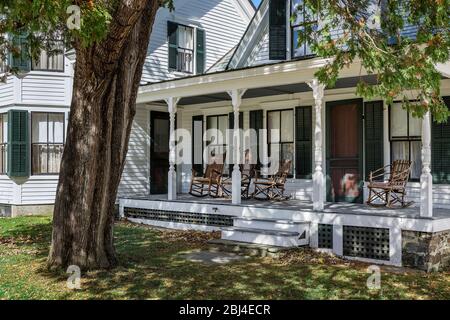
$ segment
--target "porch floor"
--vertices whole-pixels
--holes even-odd
[[[294,199],[283,201],[264,201],[252,199],[242,200],[241,205],[232,205],[231,199],[223,198],[213,198],[209,197],[199,198],[186,194],[178,194],[177,199],[169,201],[166,195],[155,195],[141,196],[125,197],[125,199],[147,200],[153,201],[176,202],[185,203],[226,205],[248,207],[277,209],[297,211],[313,211],[313,203]],[[439,219],[450,219],[450,209],[436,208],[434,210],[432,218],[428,218],[420,217],[420,207],[415,207],[390,209],[381,207],[371,207],[364,204],[342,203],[326,203],[323,213],[354,214],[355,215],[382,216],[403,218],[426,219],[438,220]]]

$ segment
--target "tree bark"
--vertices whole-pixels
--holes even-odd
[[[76,265],[83,269],[111,268],[118,264],[113,243],[114,206],[128,148],[128,143],[136,106],[136,99],[155,15],[161,2],[157,0],[124,0],[118,7],[110,25],[108,36],[102,42],[86,48],[74,43],[76,57],[73,92],[66,143],[62,160],[54,211],[52,241],[48,262],[50,268],[66,267],[70,265]]]

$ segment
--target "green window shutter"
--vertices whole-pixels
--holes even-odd
[[[28,52],[28,48],[27,39],[25,35],[20,35],[22,36],[14,36],[13,41],[12,41],[14,46],[20,50],[21,51],[16,54],[10,54],[11,67],[18,70],[22,72],[26,72],[30,71],[31,67],[30,58]]]
[[[311,178],[312,174],[312,106],[302,106],[296,108],[295,113],[295,134],[296,138],[295,142],[296,162],[296,178],[299,179]]]
[[[450,121],[446,121],[448,122],[439,124],[433,121],[432,126],[432,160],[431,169],[433,178],[433,182],[439,184],[450,184]],[[450,109],[450,97],[445,97],[444,100]]]
[[[169,48],[168,55],[168,68],[171,70],[175,70],[177,69],[178,47],[178,24],[168,21],[168,44]]]
[[[269,60],[286,60],[287,40],[287,36],[286,32],[287,26],[287,0],[270,0],[269,9]]]
[[[232,130],[234,129],[234,114],[232,111],[229,115],[228,120],[229,118],[229,129]],[[234,159],[233,150],[232,146],[234,145],[231,143],[228,145],[230,146],[229,153],[229,158],[232,162]],[[239,115],[239,129],[243,129],[243,112],[240,112]],[[233,169],[233,164],[230,164],[229,169],[231,173]],[[233,139],[233,133],[231,133],[231,137],[229,138]],[[242,140],[241,142],[241,148],[242,146]]]
[[[250,142],[253,143],[251,144],[256,143],[257,156],[257,164],[259,165],[261,164],[260,153],[260,147],[259,149],[260,143],[260,132],[263,128],[263,110],[251,110],[249,114],[249,125],[250,129],[252,129],[256,131],[257,139],[255,142]]]
[[[368,179],[370,172],[374,171],[384,166],[384,158],[383,135],[383,101],[376,101],[374,102],[369,102],[365,103],[364,117],[365,121],[365,166],[366,180]]]
[[[10,110],[8,113],[8,122],[9,126],[8,130],[8,176],[13,177],[29,177],[29,165],[30,161],[29,150],[30,145],[28,119],[28,111]]]
[[[196,73],[199,74],[203,74],[205,70],[205,31],[201,29],[197,29],[196,34],[196,38],[197,43],[196,48]]]
[[[199,115],[197,116],[193,116],[192,119],[192,150],[194,150],[194,145],[195,141],[194,142],[195,135],[195,131],[194,133],[195,128],[194,125],[197,121],[201,123],[201,132],[202,138],[204,133],[203,126],[203,115]],[[195,164],[194,158],[195,159],[194,151],[192,153],[192,166],[195,171],[200,174],[203,174],[203,156],[202,158],[202,162],[198,164]],[[203,155],[203,143],[201,146],[202,152]],[[203,137],[202,140],[203,142]]]

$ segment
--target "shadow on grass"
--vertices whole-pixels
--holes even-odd
[[[19,247],[35,246],[37,250],[33,259],[39,259],[38,275],[58,289],[55,295],[60,299],[385,299],[432,298],[449,299],[449,274],[428,275],[421,273],[383,273],[381,290],[369,291],[366,286],[367,277],[366,266],[337,260],[334,264],[327,261],[320,262],[322,258],[306,250],[293,252],[294,257],[304,254],[301,259],[285,259],[251,258],[222,265],[215,265],[192,262],[185,259],[183,254],[193,250],[207,250],[207,245],[201,241],[189,241],[170,236],[166,232],[134,225],[119,223],[115,229],[115,243],[120,266],[110,271],[85,272],[82,276],[82,289],[78,291],[70,291],[64,287],[68,276],[63,270],[56,272],[50,272],[46,269],[45,262],[50,241],[51,223],[49,219],[31,223],[16,221],[10,225],[0,224],[0,240],[12,241]]]
[[[35,253],[38,258],[40,258],[47,255],[51,240],[52,225],[50,216],[43,216],[41,217],[23,217],[11,219],[4,219],[0,225],[0,244],[6,244],[13,245],[19,248],[33,247]]]
[[[116,245],[120,266],[110,271],[87,272],[83,277],[83,290],[92,298],[111,299],[123,298],[132,299],[330,299],[337,298],[346,291],[358,299],[371,297],[358,292],[358,287],[364,290],[365,278],[351,273],[345,277],[340,274],[346,270],[339,268],[330,268],[323,266],[298,264],[284,266],[271,259],[252,258],[223,265],[214,265],[191,262],[184,259],[182,254],[195,249],[206,249],[204,245],[168,240],[164,236],[164,232],[133,226],[118,225],[116,229]],[[45,276],[53,276],[49,272]],[[60,274],[56,277],[60,281]]]

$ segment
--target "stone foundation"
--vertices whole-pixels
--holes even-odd
[[[25,216],[40,215],[53,215],[54,205],[24,205],[18,206],[12,205],[11,208],[11,212],[10,216],[13,217]]]
[[[412,231],[402,230],[402,262],[403,266],[417,268],[429,272],[446,270],[450,269],[450,230],[435,233],[431,233]]]
[[[4,204],[0,205],[0,217],[11,217],[11,206],[9,205],[2,205]]]

